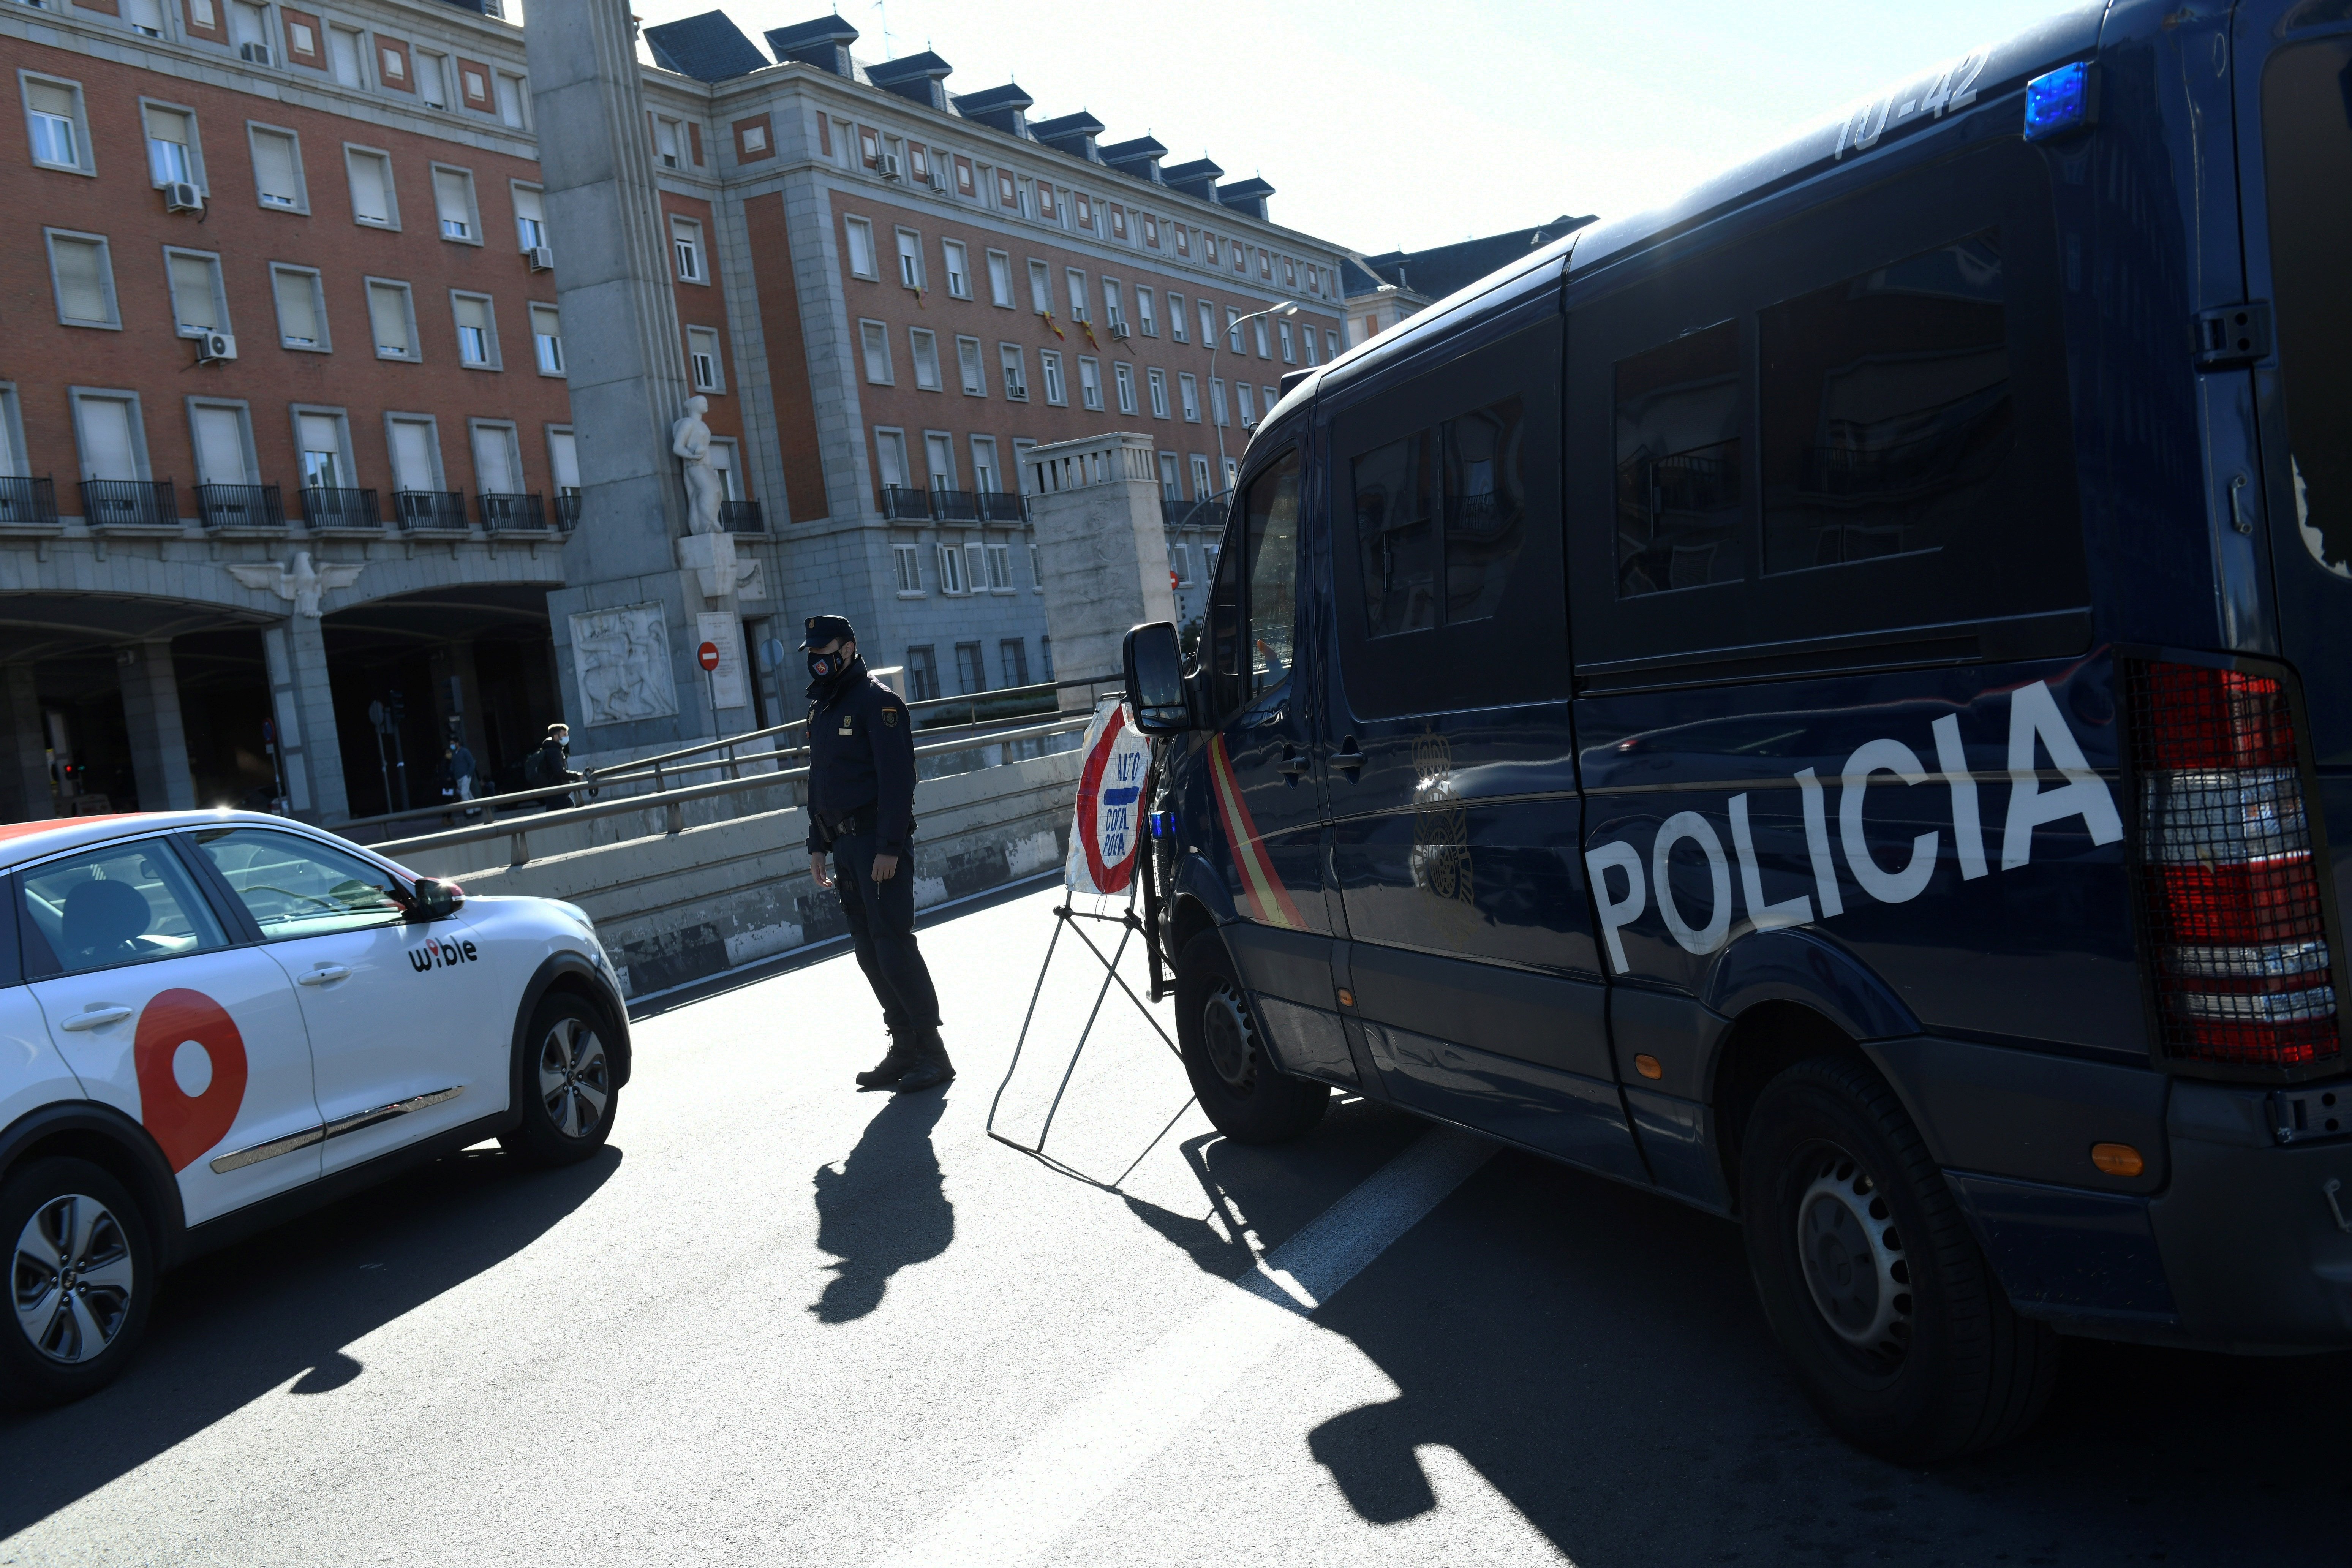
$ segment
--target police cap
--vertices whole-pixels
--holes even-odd
[[[803,650],[821,648],[837,640],[855,641],[856,633],[847,617],[831,615],[820,615],[807,617],[804,622],[804,637],[801,647]]]

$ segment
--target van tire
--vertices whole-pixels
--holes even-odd
[[[1192,937],[1178,956],[1176,983],[1178,1032],[1182,1058],[1198,1102],[1218,1131],[1235,1142],[1259,1144],[1286,1142],[1304,1134],[1323,1118],[1331,1096],[1327,1085],[1280,1074],[1265,1048],[1264,1026],[1238,976],[1220,933],[1210,930]]]
[[[1937,1166],[1892,1090],[1863,1062],[1819,1057],[1793,1064],[1765,1086],[1746,1125],[1739,1180],[1747,1252],[1762,1306],[1807,1394],[1832,1428],[1854,1446],[1894,1462],[1922,1464],[1992,1447],[2019,1436],[2041,1415],[2056,1377],[2058,1338],[2047,1325],[2018,1315],[1983,1257]]]
[[[13,1309],[29,1292],[54,1290],[66,1278],[53,1257],[19,1255],[19,1245],[39,1215],[47,1228],[71,1222],[88,1238],[74,1264],[88,1267],[89,1279],[68,1288],[80,1302],[79,1311],[41,1319],[49,1349],[37,1345],[16,1310],[0,1317],[0,1403],[26,1406],[59,1405],[84,1397],[113,1382],[138,1350],[161,1275],[147,1215],[119,1181],[96,1163],[76,1158],[54,1157],[32,1160],[0,1184],[0,1242]]]

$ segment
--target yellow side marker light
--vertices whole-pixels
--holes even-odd
[[[2091,1147],[2091,1157],[2094,1164],[2103,1173],[2122,1177],[2137,1177],[2145,1173],[2146,1163],[2140,1151],[2131,1145],[2115,1142],[2097,1142]]]
[[[1343,987],[1338,990],[1338,1000],[1340,1005],[1345,1008],[1351,1008],[1356,1005],[1351,990]]]
[[[1663,1066],[1655,1057],[1648,1054],[1638,1054],[1633,1058],[1635,1068],[1641,1076],[1647,1079],[1657,1080],[1663,1078]]]

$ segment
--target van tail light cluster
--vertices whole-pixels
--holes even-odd
[[[2160,1047],[2173,1060],[2259,1068],[2299,1068],[2336,1058],[2341,1052],[2334,962],[2305,798],[2300,744],[2285,681],[2269,674],[2134,659],[2126,663],[2130,745],[2137,794],[2141,937],[2156,994]]]

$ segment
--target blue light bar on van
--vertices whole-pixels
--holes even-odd
[[[2027,85],[2023,137],[2029,141],[2047,140],[2089,127],[2095,121],[2095,79],[2089,62],[2074,62],[2033,79]]]

